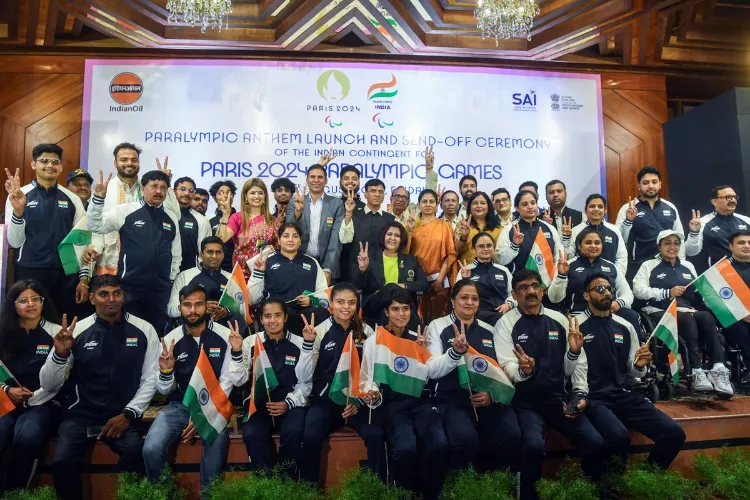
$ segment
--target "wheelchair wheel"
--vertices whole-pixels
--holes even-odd
[[[673,397],[675,392],[675,388],[673,384],[665,379],[662,379],[655,384],[658,388],[660,399],[664,401],[669,400]]]
[[[660,400],[660,390],[656,383],[650,383],[647,389],[647,397],[653,404]]]

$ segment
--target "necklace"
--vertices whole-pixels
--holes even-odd
[[[266,230],[267,230],[266,226],[265,217],[263,223],[263,228],[262,232],[263,233],[259,233],[254,220],[255,218],[254,216],[251,220],[252,227],[255,235],[255,245],[256,249],[261,250],[266,246]],[[261,240],[261,234],[263,235]]]

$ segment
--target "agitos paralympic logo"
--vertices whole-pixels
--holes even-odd
[[[117,75],[112,79],[109,85],[109,93],[111,97],[120,106],[110,106],[110,112],[120,112],[124,111],[133,112],[139,112],[143,110],[143,106],[130,106],[138,101],[141,97],[143,93],[144,87],[142,79],[136,74],[128,72],[124,72]]]

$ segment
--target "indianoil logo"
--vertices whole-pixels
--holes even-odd
[[[134,103],[139,100],[143,92],[143,83],[140,77],[133,73],[125,72],[115,76],[110,83],[109,91],[110,95],[114,101],[121,105],[129,105]]]

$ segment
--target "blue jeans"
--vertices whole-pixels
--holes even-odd
[[[40,406],[20,407],[0,418],[0,450],[9,452],[9,459],[7,464],[6,473],[5,490],[24,489],[28,486],[35,468],[35,462],[42,457],[46,449],[47,443],[56,430],[60,418],[61,408],[55,402],[48,402]]]
[[[180,402],[171,402],[160,411],[151,426],[146,437],[143,448],[143,456],[147,477],[152,481],[158,480],[166,462],[170,446],[181,438],[182,433],[189,423],[190,416],[188,408]],[[228,429],[224,429],[210,447],[204,440],[200,469],[200,483],[202,491],[208,486],[212,479],[220,475],[224,467],[229,444],[229,434]]]

